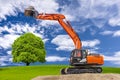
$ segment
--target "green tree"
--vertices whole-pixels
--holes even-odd
[[[26,33],[20,36],[20,37],[16,39],[12,45],[12,50],[13,62],[22,62],[26,63],[27,66],[31,65],[30,64],[30,63],[39,62],[43,62],[41,63],[45,62],[46,51],[45,50],[44,44],[41,38],[34,35],[35,34],[30,33]]]

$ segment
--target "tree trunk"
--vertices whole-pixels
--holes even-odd
[[[29,66],[31,64],[27,62],[26,65],[27,66]]]

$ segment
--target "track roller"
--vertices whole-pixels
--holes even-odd
[[[61,74],[64,74],[62,75],[66,74],[65,69],[64,67],[62,70],[61,68]]]
[[[102,73],[102,68],[101,67],[97,67],[96,69],[96,73]]]

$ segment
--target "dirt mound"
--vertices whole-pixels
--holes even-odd
[[[72,75],[67,75],[53,76],[40,76],[33,79],[31,80],[120,80],[120,74],[70,74]]]

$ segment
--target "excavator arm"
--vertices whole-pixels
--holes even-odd
[[[38,12],[33,9],[26,9],[25,12],[26,17],[27,16],[31,16],[37,18],[35,19],[48,20],[55,20],[59,22],[59,23],[68,34],[70,36],[74,43],[75,47],[75,49],[81,49],[82,48],[82,44],[80,39],[76,32],[74,31],[69,22],[65,20],[65,16],[61,14],[48,14],[44,13],[46,14],[42,13],[38,14]]]

